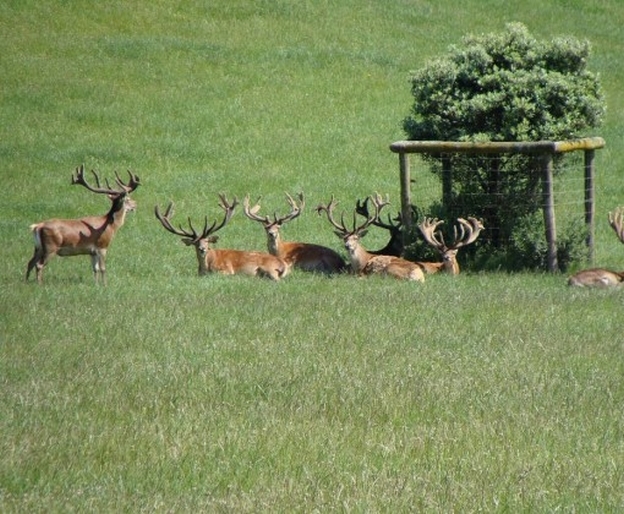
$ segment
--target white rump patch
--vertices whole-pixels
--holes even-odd
[[[30,230],[31,230],[33,234],[34,242],[36,248],[41,248],[41,242],[39,230],[40,224],[33,224],[31,225],[30,226]]]

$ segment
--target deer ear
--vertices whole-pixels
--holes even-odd
[[[338,236],[338,237],[342,239],[343,237],[344,239],[344,237],[343,233],[340,232],[336,230],[336,231],[333,232]]]
[[[368,230],[364,230],[359,233],[359,237],[362,238],[367,235]]]
[[[220,236],[214,235],[209,237],[206,240],[210,243],[216,243],[218,241],[219,237]]]
[[[184,238],[180,240],[186,245],[189,246],[194,245],[194,241],[192,239],[188,238]]]

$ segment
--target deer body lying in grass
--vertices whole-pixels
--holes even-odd
[[[281,279],[286,274],[286,265],[282,260],[268,253],[227,249],[216,249],[212,246],[219,240],[215,233],[225,226],[233,214],[237,202],[236,198],[232,203],[228,202],[224,195],[219,195],[220,199],[219,205],[226,213],[218,225],[216,219],[209,227],[207,217],[205,218],[204,227],[201,232],[196,232],[189,217],[188,221],[190,230],[173,227],[172,222],[174,204],[170,203],[163,215],[156,205],[155,209],[155,216],[166,230],[181,237],[184,244],[195,247],[198,264],[198,275],[217,272],[228,275],[242,274],[246,275],[267,277],[276,281]]]
[[[457,253],[460,247],[473,243],[478,237],[483,227],[482,222],[470,216],[468,219],[458,218],[458,224],[454,228],[454,240],[451,245],[447,245],[442,234],[437,228],[444,222],[439,220],[427,218],[418,226],[426,242],[440,253],[442,257],[442,262],[430,262],[416,261],[426,275],[444,271],[455,276],[460,271],[457,259]],[[389,231],[390,238],[385,247],[376,251],[367,251],[371,254],[378,255],[385,255],[401,257],[404,251],[402,232],[402,224],[401,212],[393,219],[388,215],[388,222],[383,222],[379,218],[370,224]],[[356,212],[365,218],[369,217],[368,205],[370,197],[363,202],[358,200],[356,204]]]
[[[606,287],[621,286],[624,281],[624,272],[619,272],[603,268],[593,268],[580,271],[569,277],[568,286],[587,287]],[[624,243],[624,207],[619,207],[613,213],[609,211],[608,218],[609,224],[616,234],[620,242]]]
[[[27,266],[26,281],[35,267],[37,280],[41,284],[43,270],[51,258],[56,255],[61,256],[90,255],[96,284],[100,276],[102,284],[106,284],[106,269],[105,260],[106,254],[115,234],[124,223],[126,214],[136,208],[136,202],[128,196],[140,185],[139,177],[129,172],[130,180],[125,184],[115,172],[118,189],[113,189],[106,181],[106,188],[100,186],[100,181],[96,172],[92,170],[97,186],[90,186],[84,177],[84,166],[80,166],[72,177],[72,185],[78,184],[95,193],[107,195],[113,204],[104,216],[91,216],[78,219],[52,219],[31,225],[35,243],[34,253]]]
[[[263,217],[258,214],[260,207],[258,199],[255,206],[250,207],[248,195],[244,200],[244,212],[247,217],[262,224],[267,236],[267,245],[269,253],[278,257],[286,264],[288,273],[294,267],[303,271],[325,273],[325,274],[340,273],[347,270],[347,266],[343,259],[338,253],[331,249],[317,244],[283,241],[280,234],[280,229],[282,225],[297,218],[303,210],[305,203],[303,193],[299,194],[299,205],[290,195],[286,194],[291,209],[289,214],[280,217],[275,213],[272,220],[268,215]]]
[[[343,213],[340,224],[334,218],[333,213],[336,203],[333,196],[328,205],[321,205],[316,209],[319,214],[324,211],[327,215],[329,222],[334,226],[336,235],[342,239],[350,258],[352,268],[355,274],[362,276],[363,275],[379,274],[392,276],[397,278],[422,282],[425,278],[422,269],[416,264],[401,258],[394,256],[372,254],[363,248],[360,241],[367,233],[367,229],[374,221],[379,219],[379,213],[388,202],[384,202],[379,195],[370,196],[374,209],[374,213],[368,216],[362,224],[357,225],[355,212],[352,230],[346,227]]]

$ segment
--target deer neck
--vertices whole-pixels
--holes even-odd
[[[444,270],[451,275],[458,275],[460,271],[456,256],[458,251],[454,248],[453,250],[449,250],[443,253]]]
[[[128,210],[126,207],[126,200],[123,196],[113,199],[111,207],[105,218],[106,218],[106,224],[116,229],[120,227],[124,224],[126,215]]]
[[[366,251],[357,239],[347,239],[345,242],[345,247],[349,255],[351,262],[352,266],[355,271],[359,271],[363,269],[371,258],[374,256]]]
[[[398,230],[394,231],[391,231],[391,237],[386,246],[381,250],[382,254],[387,255],[396,256],[398,257],[402,255],[403,251],[403,246],[402,233]]]
[[[210,248],[205,240],[200,240],[194,243],[198,262],[198,275],[204,275],[210,271],[212,262],[214,258],[214,251]]]
[[[282,246],[282,242],[279,230],[276,228],[271,228],[267,230],[267,247],[269,253],[276,256],[279,255],[280,250]]]

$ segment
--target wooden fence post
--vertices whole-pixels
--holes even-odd
[[[595,198],[594,183],[594,164],[595,150],[591,149],[584,152],[585,170],[585,186],[584,190],[585,212],[585,221],[587,228],[587,238],[586,242],[588,249],[588,256],[590,264],[594,264],[595,258],[594,240],[595,234]]]
[[[399,153],[400,173],[401,205],[401,211],[402,221],[404,228],[402,232],[403,236],[403,244],[406,245],[409,243],[408,239],[411,233],[412,223],[411,198],[411,184],[410,169],[409,154],[404,152]]]
[[[545,233],[547,244],[547,262],[548,270],[552,272],[558,271],[556,231],[556,226],[554,204],[553,175],[553,157],[552,153],[545,153],[541,159],[543,168],[542,172],[543,200],[543,211],[545,227]]]
[[[452,201],[452,187],[453,183],[452,170],[452,160],[449,154],[444,154],[441,159],[442,165],[442,201],[444,208],[447,213],[451,213]]]

